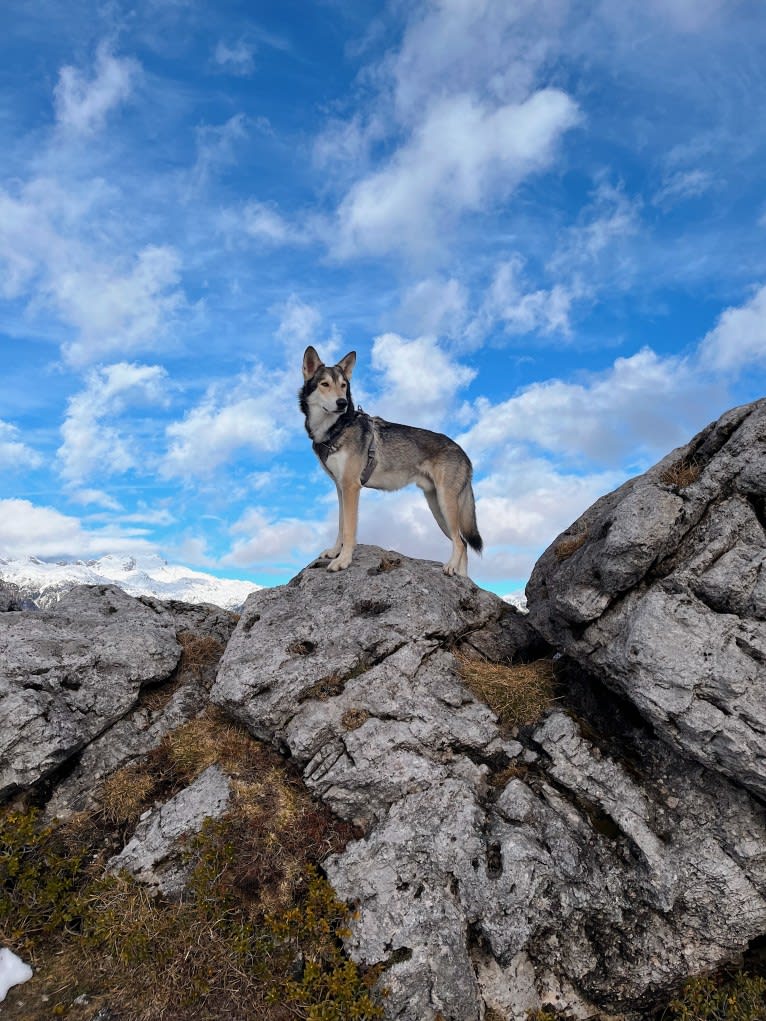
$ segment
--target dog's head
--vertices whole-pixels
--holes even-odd
[[[313,347],[309,346],[304,353],[302,370],[305,383],[299,393],[300,408],[307,417],[310,411],[321,412],[328,416],[339,416],[353,414],[353,405],[350,382],[356,359],[356,352],[350,352],[334,366],[326,366]]]

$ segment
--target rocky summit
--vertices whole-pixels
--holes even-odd
[[[140,776],[145,759],[165,778],[168,743],[183,729],[201,743],[204,727],[193,727],[212,712],[238,731],[217,730],[219,750],[174,749],[185,769],[154,785],[112,836],[103,864],[111,874],[128,874],[158,897],[184,902],[187,881],[199,897],[200,872],[191,877],[187,838],[242,806],[239,835],[263,826],[262,804],[282,767],[320,811],[332,813],[345,837],[316,852],[317,865],[352,912],[342,934],[347,955],[374,982],[383,1015],[405,1021],[523,1021],[543,1007],[564,1018],[651,1018],[688,977],[736,960],[766,933],[766,568],[766,400],[731,411],[646,473],[601,500],[553,542],[538,562],[527,589],[528,616],[464,578],[444,577],[440,565],[361,545],[348,571],[334,574],[313,563],[285,586],[254,592],[239,617],[214,608],[132,598],[108,586],[75,589],[50,611],[24,610],[10,588],[0,602],[0,777],[9,806],[35,803],[47,820],[108,819],[104,791],[115,776]],[[239,885],[248,896],[262,888],[286,842],[265,834],[270,851]],[[513,703],[519,679],[549,686],[532,712]],[[249,772],[232,764],[245,735],[273,758],[246,755]],[[319,823],[302,823],[289,839],[310,841]],[[291,975],[308,975],[305,954],[290,960]],[[107,1002],[108,1017],[128,1017],[123,1004]],[[287,819],[291,794],[275,812]]]

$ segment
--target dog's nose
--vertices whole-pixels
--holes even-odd
[[[347,398],[338,398],[336,401],[336,406],[339,411],[345,410],[348,404]]]

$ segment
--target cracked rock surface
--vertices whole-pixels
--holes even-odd
[[[361,826],[362,835],[324,865],[337,892],[358,908],[346,946],[355,959],[372,965],[383,961],[386,1016],[407,1021],[479,1021],[490,1007],[502,1018],[524,1021],[528,1011],[549,1003],[579,1018],[610,1014],[637,1017],[688,973],[721,963],[766,929],[766,828],[761,807],[748,793],[674,751],[608,692],[597,702],[611,707],[586,738],[575,718],[559,710],[516,740],[501,732],[492,713],[466,690],[450,651],[457,644],[489,648],[505,661],[535,646],[524,617],[466,579],[444,577],[438,566],[360,546],[351,567],[341,575],[309,567],[286,586],[252,594],[222,660],[211,698],[253,731],[293,755],[307,783],[335,812]],[[569,686],[589,693],[598,681],[581,677]]]
[[[181,653],[171,616],[110,586],[73,588],[53,611],[9,611],[0,613],[0,795],[5,795],[45,777],[131,709],[142,687],[166,678],[175,668]]]
[[[624,693],[667,741],[703,763],[766,796],[766,399],[728,412],[643,475],[598,501],[553,543],[537,563],[527,588],[530,619],[536,629],[557,649],[595,673],[610,687]]]
[[[229,802],[231,791],[229,777],[216,766],[210,766],[192,783],[166,802],[147,814],[139,823],[132,837],[120,853],[109,860],[107,869],[114,872],[125,870],[142,882],[167,896],[177,896],[184,888],[188,870],[182,862],[180,843],[183,837],[200,831],[205,820],[218,818],[225,812]]]

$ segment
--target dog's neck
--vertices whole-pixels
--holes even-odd
[[[341,418],[346,416],[347,412],[328,412],[316,405],[308,406],[305,418],[305,425],[309,436],[314,443],[326,442],[328,436]]]

